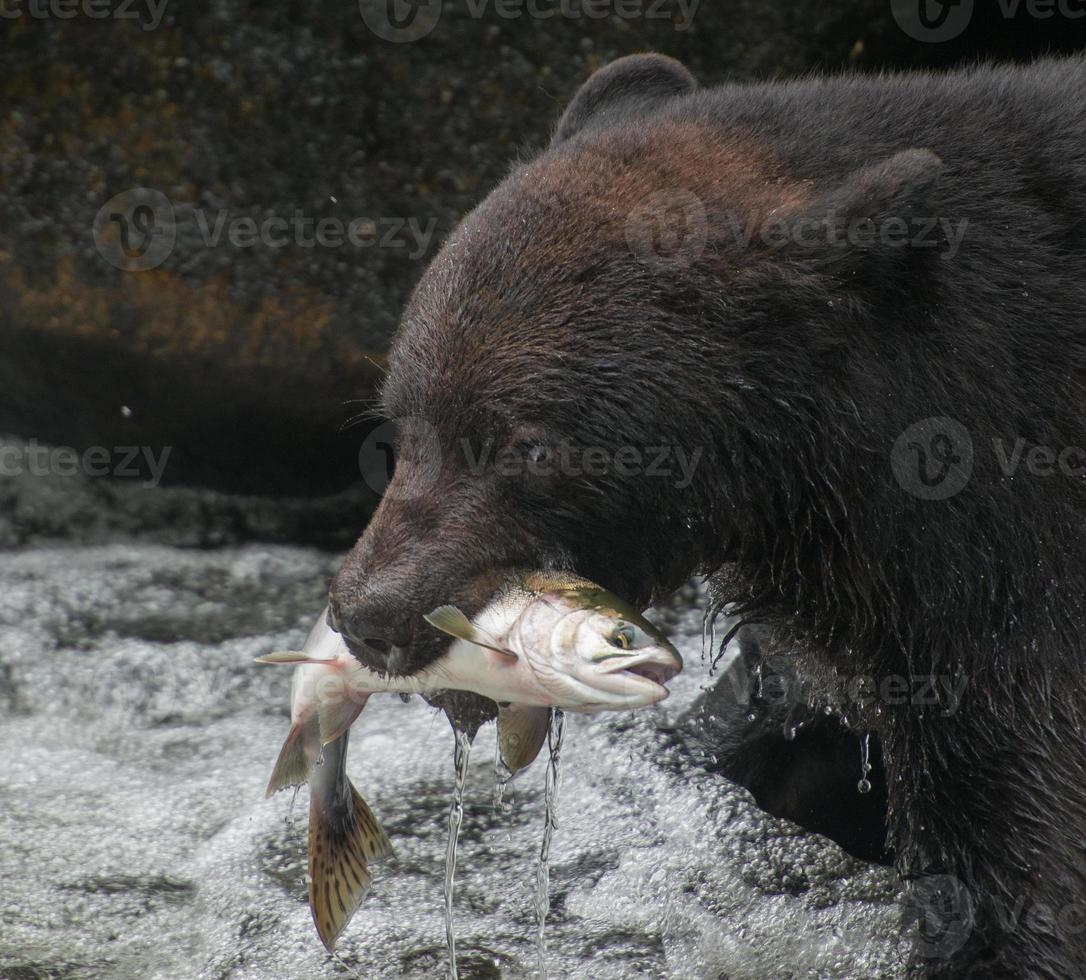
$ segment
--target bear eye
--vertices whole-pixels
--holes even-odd
[[[530,464],[537,465],[545,461],[548,456],[548,450],[546,446],[539,442],[531,442],[526,445],[525,450],[525,456]]]
[[[624,624],[613,631],[607,640],[614,646],[624,650],[629,649],[633,646],[634,638],[634,630],[629,626]]]

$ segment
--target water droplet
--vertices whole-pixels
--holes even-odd
[[[547,980],[546,957],[545,923],[549,909],[549,853],[554,830],[558,827],[557,817],[558,797],[560,785],[561,746],[564,732],[564,712],[555,708],[551,714],[550,728],[548,734],[548,744],[550,755],[546,777],[545,800],[546,818],[536,875],[537,949],[539,980]]]
[[[505,800],[505,795],[515,773],[505,763],[501,756],[500,741],[496,746],[494,766],[495,778],[494,807],[499,813],[507,814],[512,812],[512,805]]]
[[[867,777],[872,768],[870,761],[870,733],[864,733],[861,739],[860,747],[861,749],[861,777],[857,785],[858,793],[865,794],[871,791],[872,786]]]
[[[472,739],[468,732],[455,728],[454,766],[455,772],[454,796],[449,815],[449,831],[446,858],[444,890],[446,935],[449,961],[449,980],[458,980],[453,919],[454,879],[458,838],[463,819],[463,801]]]
[[[296,824],[294,814],[294,809],[297,798],[301,788],[301,784],[294,787],[289,809],[288,812],[288,823],[292,831],[296,830]]]

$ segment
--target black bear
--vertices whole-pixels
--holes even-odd
[[[641,604],[664,597],[695,573],[710,574],[715,611],[766,625],[812,691],[883,747],[890,850],[944,934],[920,933],[915,966],[930,976],[1086,977],[1086,455],[1086,239],[1086,59],[1046,60],[1027,67],[978,67],[954,74],[829,78],[700,90],[684,67],[659,55],[625,58],[592,75],[566,110],[547,149],[511,173],[452,234],[414,292],[395,340],[383,395],[384,412],[403,423],[396,472],[381,505],[331,585],[331,619],[360,659],[378,668],[408,674],[435,657],[444,642],[420,617],[441,602],[473,603],[467,583],[495,567],[564,565]]]

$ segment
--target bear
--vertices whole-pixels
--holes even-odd
[[[879,744],[887,798],[885,850],[912,888],[919,922],[911,970],[929,977],[1060,978],[1086,975],[1086,713],[1083,638],[1086,621],[1086,491],[1080,446],[1086,403],[1086,58],[1046,59],[1024,66],[979,65],[951,73],[824,77],[701,88],[682,64],[656,53],[626,57],[595,72],[570,101],[545,149],[521,162],[452,232],[414,289],[393,342],[380,407],[398,426],[396,468],[382,501],[330,584],[329,620],[358,658],[376,669],[410,674],[442,653],[443,639],[421,617],[447,601],[473,615],[482,601],[468,583],[508,566],[568,568],[645,607],[700,575],[708,581],[711,617],[758,626],[804,682],[810,704],[826,703],[855,737],[871,732]]]

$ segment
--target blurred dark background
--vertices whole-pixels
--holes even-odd
[[[595,0],[603,18],[558,13],[558,1],[460,0],[420,6],[406,28],[425,35],[407,43],[387,40],[385,0],[304,4],[295,0],[202,3],[140,0],[122,13],[120,0],[97,0],[110,15],[97,20],[80,1],[71,10],[54,0],[0,1],[0,433],[75,447],[137,445],[172,447],[163,482],[310,500],[346,491],[351,501],[313,532],[360,531],[371,494],[359,481],[358,450],[368,428],[341,424],[367,407],[401,305],[444,236],[516,159],[542,145],[567,99],[591,72],[615,57],[651,48],[681,58],[703,82],[787,77],[801,73],[948,67],[987,58],[1024,60],[1084,46],[1086,2],[930,4],[921,22],[916,0],[891,5],[890,0],[703,0],[691,9],[673,0]],[[297,212],[312,223],[324,218],[359,222],[366,244],[233,244],[226,230],[241,219],[289,218]],[[227,223],[216,246],[204,239],[219,219]]]

